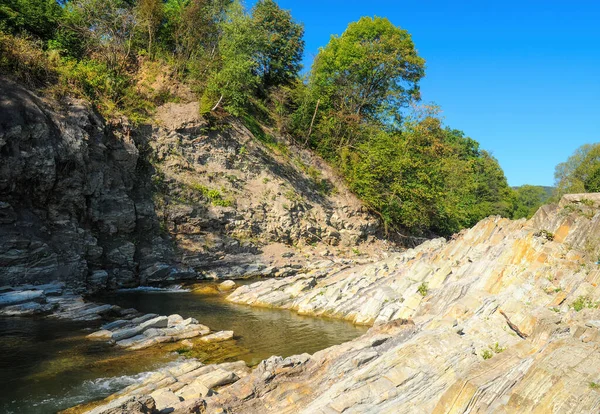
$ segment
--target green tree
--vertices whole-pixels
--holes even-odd
[[[123,0],[73,0],[67,4],[63,23],[66,29],[78,34],[80,42],[84,45],[84,49],[87,56],[93,57],[107,64],[109,68],[122,71],[130,64],[133,53],[133,40],[137,23],[132,6]]]
[[[537,209],[547,201],[549,197],[547,190],[542,186],[524,185],[514,189],[513,195],[513,208],[512,219],[529,218],[537,211]]]
[[[147,36],[148,44],[147,48],[149,53],[152,53],[153,42],[164,16],[164,4],[162,0],[139,0],[135,10],[138,23],[144,30]]]
[[[53,38],[63,13],[63,9],[59,5],[56,0],[0,0],[0,30],[15,34],[29,34],[46,41]]]
[[[510,191],[504,175],[496,160],[486,152],[479,149],[479,144],[459,131],[444,127],[440,119],[435,116],[435,110],[422,113],[407,118],[400,131],[388,131],[372,126],[370,131],[364,131],[365,138],[356,147],[343,150],[340,165],[351,189],[364,200],[371,210],[379,214],[387,229],[407,229],[414,234],[434,234],[449,235],[465,227],[471,226],[486,216],[494,214],[508,215],[510,211]]]
[[[256,71],[261,80],[261,86],[265,89],[280,85],[286,85],[295,80],[301,67],[301,61],[304,48],[303,34],[304,30],[302,25],[294,22],[289,11],[283,10],[272,0],[258,0],[252,11],[252,22],[256,31],[256,40],[254,54],[254,58],[257,63]]]
[[[582,145],[564,162],[557,165],[555,171],[556,188],[554,198],[558,199],[563,195],[569,193],[579,193],[600,191],[600,143]]]
[[[255,91],[259,83],[259,79],[256,73],[257,64],[252,58],[253,51],[256,43],[255,31],[250,16],[245,13],[242,5],[239,1],[235,1],[230,5],[226,19],[219,25],[222,34],[218,44],[220,55],[220,65],[211,73],[206,90],[202,98],[201,111],[207,112],[222,104],[231,113],[237,116],[245,114]]]
[[[418,56],[410,35],[407,31],[395,26],[388,19],[376,17],[363,17],[357,22],[351,23],[341,36],[333,36],[327,46],[321,49],[313,66],[311,81],[316,97],[321,99],[323,107],[330,106],[347,114],[355,114],[362,118],[377,120],[387,123],[397,115],[400,107],[404,106],[411,100],[418,97],[418,82],[424,75],[424,59]]]

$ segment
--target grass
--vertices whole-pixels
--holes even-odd
[[[256,119],[249,115],[242,116],[242,119],[244,124],[253,135],[256,139],[266,146],[269,150],[279,155],[289,158],[290,154],[289,148],[285,143],[280,142],[271,135],[266,133],[265,132],[262,127]]]
[[[421,296],[425,297],[428,293],[429,290],[427,282],[422,282],[418,288],[417,290]]]
[[[493,353],[491,350],[488,349],[484,349],[486,350],[483,350],[481,355],[484,360],[487,360],[492,358],[494,354]]]
[[[586,308],[593,309],[598,308],[599,304],[598,302],[594,302],[587,296],[579,296],[576,300],[572,302],[571,306],[574,310],[578,312]]]
[[[553,233],[547,230],[543,229],[544,230],[540,230],[535,233],[534,234],[535,237],[539,237],[544,238],[549,241],[553,241],[555,236],[554,235]]]
[[[587,385],[589,385],[589,388],[594,389],[600,389],[600,384],[595,382],[591,382]]]
[[[205,197],[209,200],[212,205],[217,206],[225,207],[229,207],[233,205],[233,201],[224,197],[219,190],[215,189],[211,189],[201,184],[197,183],[189,184],[189,187],[196,191],[200,192]]]
[[[291,189],[289,190],[288,190],[283,194],[285,198],[291,201],[296,202],[300,202],[302,201],[302,197],[293,190]]]
[[[497,341],[494,345],[489,345],[488,348],[490,349],[485,349],[483,350],[481,355],[484,360],[490,359],[495,355],[493,354],[498,354],[503,352],[507,349],[505,347],[501,347]]]

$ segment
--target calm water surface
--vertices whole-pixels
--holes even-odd
[[[178,358],[177,354],[160,348],[134,352],[118,350],[101,342],[93,342],[85,339],[92,325],[88,322],[80,323],[38,318],[0,318],[0,413],[51,413],[85,402],[102,398],[126,386],[142,380],[146,373]],[[228,303],[219,295],[208,296],[187,292],[166,292],[126,291],[103,297],[97,301],[135,308],[142,312],[167,315],[177,313],[185,317],[193,317],[214,330],[234,330],[236,340],[231,360],[244,360],[251,366],[272,355],[287,356],[304,352],[313,353],[324,348],[350,340],[366,332],[366,328],[358,327],[343,321],[301,316],[289,311],[256,308]]]

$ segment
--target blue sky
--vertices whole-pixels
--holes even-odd
[[[600,141],[600,1],[565,0],[527,1],[459,1],[320,0],[277,0],[281,7],[290,10],[294,18],[305,25],[305,63],[308,67],[320,47],[326,45],[331,34],[341,34],[349,23],[363,16],[383,16],[410,32],[420,55],[427,60],[426,76],[421,83],[423,101],[441,105],[447,125],[464,131],[498,159],[511,185],[533,184],[552,185],[555,164],[563,161],[581,144]]]

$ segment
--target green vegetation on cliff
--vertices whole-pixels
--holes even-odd
[[[0,72],[59,97],[74,94],[89,99],[107,118],[125,116],[135,123],[145,122],[157,106],[169,101],[199,99],[201,112],[218,121],[225,112],[239,117],[260,134],[262,124],[299,145],[310,147],[338,169],[349,186],[382,221],[389,232],[449,235],[493,213],[514,218],[530,216],[543,197],[535,188],[511,189],[496,159],[462,132],[444,125],[436,107],[419,104],[419,82],[425,74],[425,60],[419,56],[409,33],[384,18],[364,17],[348,26],[343,34],[331,37],[330,43],[321,49],[305,79],[300,78],[304,28],[272,0],[259,0],[250,11],[237,0],[0,0]],[[583,180],[590,186],[595,186],[593,174]],[[185,85],[187,96],[172,85]]]

